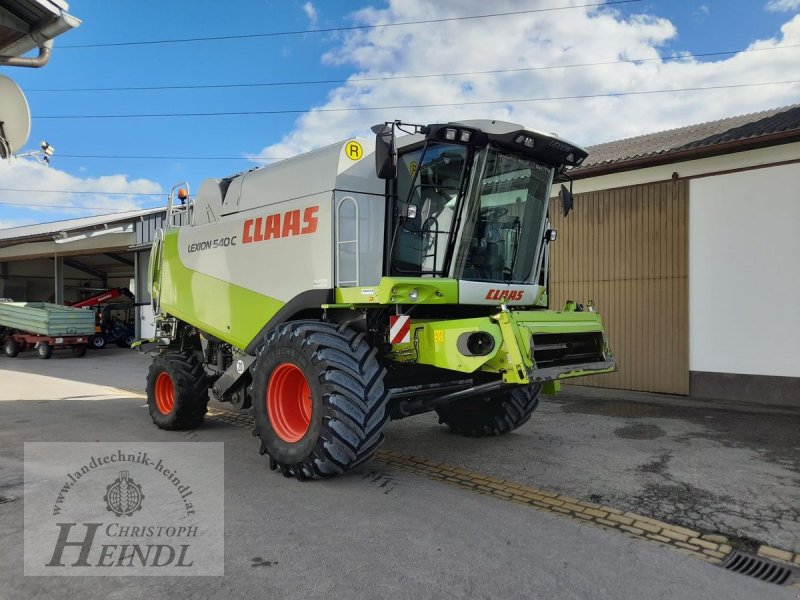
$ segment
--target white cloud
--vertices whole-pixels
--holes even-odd
[[[146,179],[129,179],[127,175],[119,174],[97,177],[79,177],[53,167],[46,167],[33,160],[15,159],[10,162],[0,160],[0,188],[24,190],[54,190],[58,192],[20,192],[0,190],[0,214],[13,215],[11,219],[3,218],[0,227],[10,227],[31,222],[38,222],[46,218],[43,214],[58,218],[137,209],[145,205],[152,206],[157,197],[134,196],[139,193],[150,194],[163,192],[159,184]],[[87,191],[103,193],[97,194],[75,193]],[[37,207],[38,204],[47,204],[55,207]],[[24,211],[25,218],[20,218],[20,211]]]
[[[800,10],[800,0],[769,0],[766,5],[766,10],[774,12],[780,12]]]
[[[310,23],[310,28],[314,30],[317,26],[318,20],[318,14],[316,9],[310,1],[305,3],[302,7],[302,9],[308,18]]]
[[[6,219],[2,219],[0,222],[0,230],[5,229],[27,225],[37,222],[32,219],[16,219],[10,220]]]
[[[537,129],[556,132],[581,144],[596,143],[794,103],[800,94],[800,84],[679,93],[468,106],[347,112],[319,112],[323,109],[453,103],[725,85],[788,80],[800,61],[800,48],[742,53],[715,62],[699,62],[687,56],[670,62],[657,59],[678,33],[670,20],[648,15],[624,16],[615,10],[580,7],[570,10],[412,26],[353,31],[340,36],[335,47],[322,58],[326,64],[353,66],[352,80],[330,92],[326,101],[298,118],[294,129],[279,142],[263,149],[260,156],[290,156],[357,134],[368,135],[369,127],[379,121],[399,119],[420,123],[475,118],[495,118],[518,122]],[[485,13],[484,0],[441,0],[433,3],[416,0],[390,0],[387,9],[366,8],[352,15],[354,23],[377,24]],[[656,59],[650,62],[526,71],[458,77],[355,81],[359,78],[428,73],[445,73],[617,61],[624,59]],[[800,44],[800,15],[785,23],[778,37],[754,42],[750,49],[767,49],[783,44]],[[515,0],[499,0],[491,4],[493,12],[520,10]]]

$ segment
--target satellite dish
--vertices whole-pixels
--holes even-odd
[[[27,142],[30,132],[31,124],[30,113],[27,101],[22,91],[13,80],[0,74],[0,137],[5,139],[0,141],[0,158],[9,158],[9,154],[15,153]]]

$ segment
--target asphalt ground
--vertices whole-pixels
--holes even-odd
[[[661,598],[717,597],[740,598],[795,598],[797,591],[756,581],[662,546],[534,508],[471,491],[403,468],[399,462],[378,459],[344,478],[300,484],[269,471],[246,427],[214,417],[192,434],[194,440],[225,443],[225,576],[204,578],[22,577],[22,444],[26,441],[185,441],[184,434],[158,430],[150,422],[139,394],[121,392],[118,387],[141,393],[149,358],[111,348],[79,359],[57,357],[45,362],[29,356],[0,360],[0,491],[19,499],[0,504],[0,598],[107,597],[310,597],[344,595],[355,598],[398,597]],[[429,414],[389,424],[385,452],[415,457],[613,507],[730,538],[734,546],[754,550],[762,543],[797,552],[799,545],[798,416],[787,411],[693,404],[686,399],[574,389],[543,403],[530,422],[510,435],[481,441],[452,435]]]

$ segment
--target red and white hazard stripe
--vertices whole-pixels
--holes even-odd
[[[390,330],[389,339],[391,344],[398,344],[410,342],[410,316],[398,315],[396,316],[390,316]]]

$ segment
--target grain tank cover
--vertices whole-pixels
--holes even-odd
[[[214,179],[207,179],[202,182],[195,198],[193,224],[197,225],[215,222],[221,215],[224,193],[224,189],[228,187],[222,183],[226,180]]]
[[[221,210],[222,215],[244,211],[293,199],[308,197],[324,192],[339,190],[380,195],[384,195],[385,187],[384,182],[376,177],[374,170],[374,139],[353,138],[329,146],[241,174],[231,179]]]

